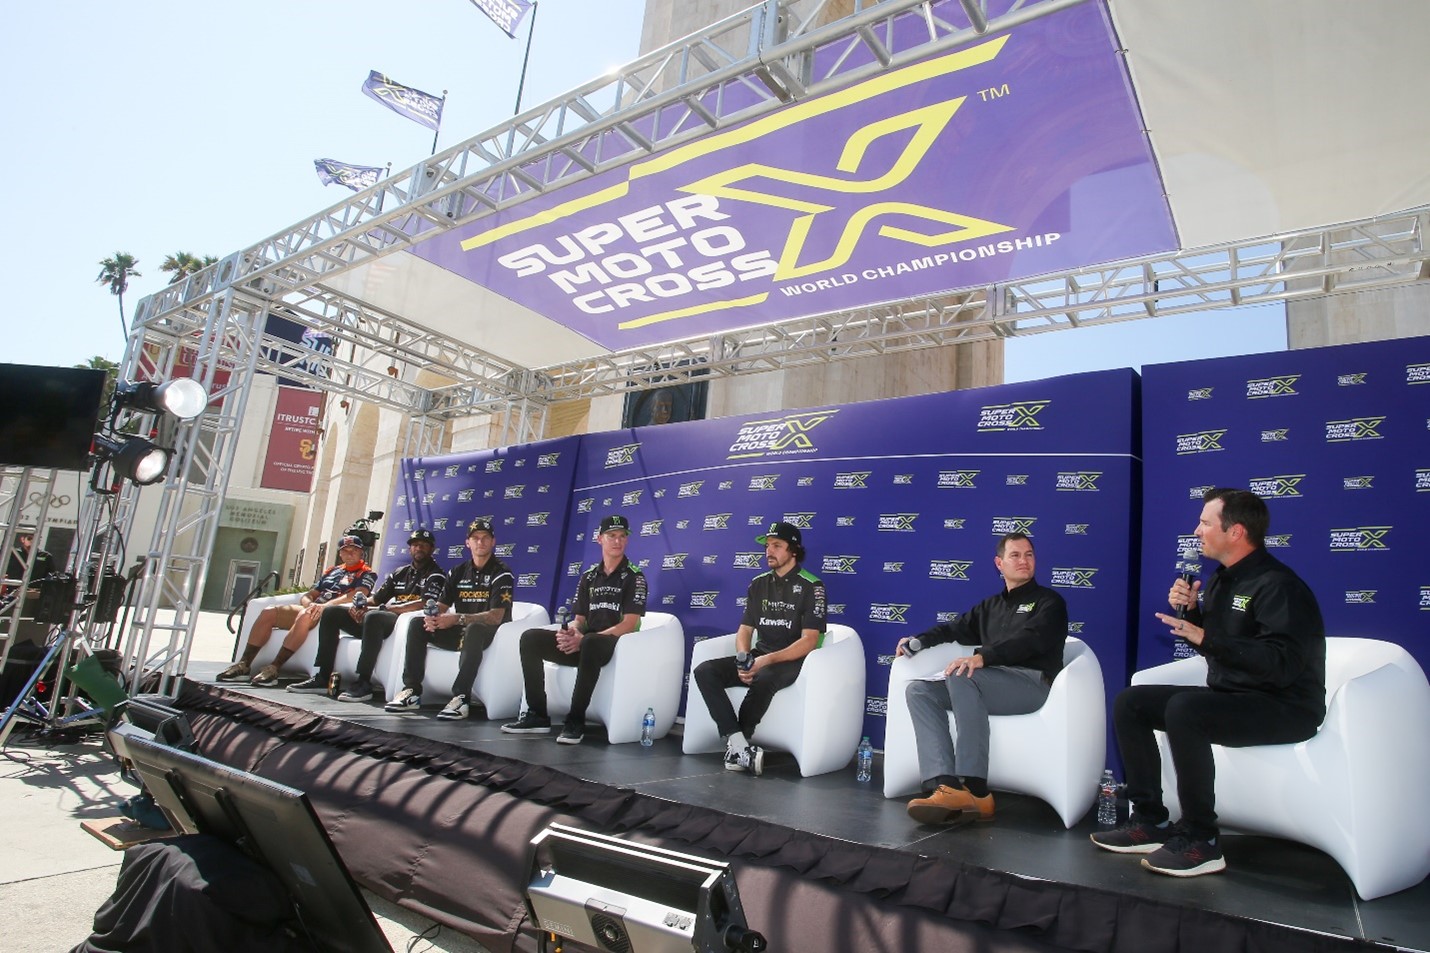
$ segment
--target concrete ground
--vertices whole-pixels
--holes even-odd
[[[120,817],[117,805],[138,790],[121,777],[114,759],[97,733],[71,744],[54,744],[17,730],[0,753],[0,811],[4,834],[0,839],[0,905],[4,925],[0,932],[0,953],[69,950],[91,933],[93,914],[112,892],[123,856],[80,827],[82,821]],[[416,942],[411,949],[481,953],[482,947],[466,936],[445,928],[366,892],[367,900],[394,951],[404,951],[417,935],[435,928],[436,935]],[[223,613],[201,613],[190,659],[197,661],[226,661],[231,655],[235,637],[225,629]]]

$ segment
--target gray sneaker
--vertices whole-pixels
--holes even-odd
[[[417,712],[421,706],[421,696],[411,688],[403,688],[392,701],[388,702],[384,707],[386,712],[404,713]]]

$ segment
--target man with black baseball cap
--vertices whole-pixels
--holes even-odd
[[[472,689],[484,654],[500,626],[511,619],[515,575],[494,553],[495,539],[492,521],[478,517],[469,524],[466,543],[471,559],[454,568],[438,600],[438,614],[424,617],[420,625],[414,621],[409,631],[400,693],[385,708],[390,711],[407,712],[420,709],[428,645],[460,653],[458,671],[453,683],[451,700],[436,716],[442,720],[467,719],[472,711]]]
[[[501,726],[504,733],[545,734],[551,731],[545,688],[544,660],[578,669],[570,710],[557,741],[563,744],[578,744],[583,740],[586,712],[603,666],[613,657],[618,637],[638,629],[646,608],[647,583],[639,568],[624,556],[629,536],[629,520],[615,513],[602,519],[597,538],[602,550],[602,559],[583,572],[578,585],[573,620],[558,629],[537,628],[524,631],[519,645],[528,709],[519,720]]]
[[[725,768],[732,771],[746,770],[757,776],[763,771],[764,750],[752,743],[753,734],[777,691],[792,684],[798,676],[805,656],[817,647],[826,629],[826,591],[821,579],[800,566],[806,556],[800,528],[788,522],[775,522],[755,540],[765,546],[768,570],[751,580],[741,622],[736,634],[736,655],[707,660],[695,668],[692,676],[722,737],[726,740]],[[749,688],[737,716],[725,689],[740,686]]]
[[[273,661],[251,676],[250,683],[257,687],[277,686],[280,667],[297,651],[319,620],[324,606],[350,604],[358,591],[367,597],[376,582],[376,574],[365,560],[366,547],[360,536],[344,535],[338,542],[339,562],[325,572],[311,590],[301,596],[297,604],[271,606],[260,612],[251,629],[241,658],[218,675],[217,681],[236,681],[247,678],[258,653],[271,637],[275,628],[288,630],[282,645]]]
[[[335,665],[340,632],[361,637],[362,648],[356,668],[355,684],[338,696],[342,701],[366,701],[374,695],[371,679],[382,645],[399,623],[399,617],[420,610],[427,599],[438,598],[446,581],[446,575],[433,558],[436,541],[430,530],[419,528],[412,532],[407,542],[410,561],[389,574],[362,606],[356,604],[330,605],[323,609],[319,623],[319,641],[313,677],[287,687],[290,692],[321,694],[326,692]]]

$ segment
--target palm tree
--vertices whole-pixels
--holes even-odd
[[[124,313],[123,294],[128,289],[128,278],[143,276],[136,270],[137,259],[128,253],[116,252],[112,257],[101,260],[101,271],[95,281],[107,285],[111,293],[118,297],[123,335],[127,339],[129,331],[128,323]]]
[[[175,254],[166,256],[160,267],[161,272],[172,273],[170,284],[176,283],[188,276],[196,273],[217,262],[217,258],[213,256],[205,256],[201,259],[187,252],[180,251]]]
[[[110,403],[118,376],[119,365],[102,356],[97,355],[90,358],[85,362],[74,366],[80,368],[86,368],[103,370],[107,375],[100,407],[108,407]]]

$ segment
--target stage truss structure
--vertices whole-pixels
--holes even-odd
[[[851,15],[820,25],[836,0],[767,0],[450,148],[144,299],[138,304],[121,373],[171,371],[181,350],[193,351],[193,375],[216,396],[208,414],[184,427],[149,550],[151,570],[139,590],[125,652],[130,665],[156,654],[171,659],[164,676],[185,671],[196,611],[253,374],[263,372],[406,415],[404,457],[438,454],[446,424],[454,418],[491,415],[496,445],[541,439],[548,409],[555,403],[678,383],[696,376],[708,380],[884,354],[1243,305],[1288,301],[1405,284],[1430,279],[1425,237],[1430,208],[917,299],[843,311],[543,367],[524,367],[335,288],[331,279],[426,238],[781,107],[1089,0],[1021,0],[1000,16],[988,17],[985,0],[854,0]],[[328,354],[263,333],[271,313],[329,336],[336,352]],[[905,15],[920,16],[928,29],[896,36],[890,24]],[[717,105],[734,89],[756,102],[726,114]],[[172,620],[157,614],[162,606],[175,608]],[[958,10],[972,27],[949,21]]]

